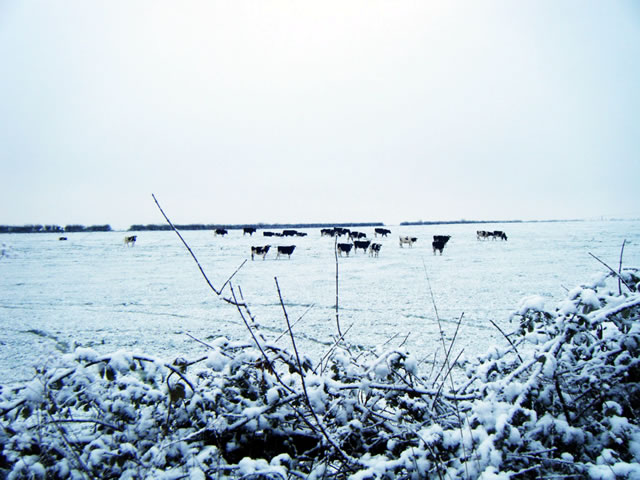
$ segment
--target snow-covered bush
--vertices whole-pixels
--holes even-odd
[[[465,366],[466,378],[455,386],[448,368],[420,369],[414,356],[402,348],[356,352],[339,341],[317,365],[252,334],[253,344],[238,344],[221,337],[209,343],[206,355],[190,361],[180,358],[170,362],[125,352],[104,356],[82,348],[41,369],[29,384],[0,391],[0,473],[10,478],[125,478],[196,479],[221,478],[273,479],[308,478],[504,479],[509,478],[640,478],[640,430],[637,419],[640,402],[640,299],[637,270],[624,270],[624,291],[613,273],[571,291],[554,311],[544,311],[542,302],[529,299],[512,315],[518,330],[501,346]],[[452,358],[444,366],[453,367]]]

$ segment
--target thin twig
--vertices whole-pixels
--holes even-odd
[[[246,258],[241,264],[234,272],[226,281],[219,290],[222,292],[226,286],[232,279],[240,270],[245,264],[246,264],[247,260]]]
[[[560,387],[559,378],[556,374],[555,379],[555,386],[557,394],[564,412],[568,426],[572,426],[572,420],[566,403],[561,389]]]
[[[448,349],[446,352],[445,359],[449,359],[451,354],[451,351],[455,342],[464,314],[464,312],[463,312],[460,317],[457,323],[456,330],[453,337],[451,341]],[[443,366],[434,380],[434,384],[437,381],[445,367],[448,363],[448,361],[443,364]],[[444,380],[446,381],[446,376]],[[454,364],[455,366],[455,361]]]
[[[444,378],[443,381],[438,389],[436,394],[432,403],[432,405],[435,405],[435,403],[439,397],[443,388],[447,378],[451,375],[452,368],[456,365],[460,357],[464,351],[464,349],[459,352],[459,353],[451,366],[449,366]],[[452,393],[456,391],[453,385],[453,381],[451,378],[452,386]],[[456,404],[456,408],[457,410],[457,406]]]
[[[630,291],[633,291],[633,288],[622,278],[621,274],[620,274],[614,270],[604,262],[590,252],[588,252],[588,254],[599,262],[612,272]]]
[[[293,324],[294,328],[306,315],[315,305],[316,304],[311,304],[298,318]],[[278,343],[287,333],[288,332],[284,331],[274,340],[274,343]]]
[[[407,333],[407,334],[404,339],[398,347],[399,348],[403,346],[407,341],[409,337],[411,334],[411,332]]]
[[[512,341],[505,333],[493,320],[489,319],[490,323],[502,334],[512,347],[516,354],[522,365],[523,361],[523,360],[518,351],[516,347]]]
[[[173,224],[167,216],[160,205],[154,194],[152,194],[153,199],[161,213],[171,228],[176,233],[191,255],[205,280],[211,289],[219,296],[221,295],[221,291],[218,291],[213,285],[204,271],[197,258],[189,246],[180,233]]]
[[[45,413],[51,420],[56,429],[60,435],[63,441],[71,452],[75,460],[80,468],[87,476],[87,478],[91,478],[91,472],[78,453],[73,447],[70,441],[67,437],[65,430],[58,424],[48,409],[45,409]],[[58,405],[52,397],[49,391],[46,395],[53,405],[55,410],[59,411]]]
[[[623,242],[621,249],[620,256],[619,264],[618,279],[619,295],[621,295],[621,281],[622,261],[624,249],[626,242],[626,238]]]
[[[195,341],[199,343],[212,350],[216,350],[215,347],[214,347],[199,339],[187,332],[185,332],[185,336],[186,335]]]
[[[261,344],[256,337],[251,327],[245,317],[240,307],[240,305],[236,300],[236,306],[241,317],[245,325],[249,331],[256,345],[260,351],[268,367],[269,371],[273,373],[279,383],[284,387],[291,392],[294,392],[280,377],[275,367],[270,359],[264,350]],[[236,297],[235,291],[232,284],[230,288],[235,301]]]
[[[335,263],[336,269],[336,279],[335,283],[336,289],[336,300],[335,304],[336,318],[337,329],[339,338],[343,337],[340,326],[339,317],[339,265],[338,259],[337,240],[338,238],[336,234],[334,244]]]
[[[323,365],[325,361],[337,347],[343,340],[345,335],[350,331],[354,324],[350,324],[344,333],[344,335],[336,339],[333,344],[323,356],[320,361],[318,367],[317,366],[315,370],[314,368],[314,373],[317,373],[317,368],[322,366],[321,373],[325,370],[324,369]]]
[[[291,339],[298,366],[298,373],[300,377],[304,395],[305,401],[310,412],[314,418],[321,432],[326,439],[336,450],[347,464],[351,464],[351,460],[349,457],[334,441],[328,434],[314,410],[308,393],[303,369],[298,350],[295,341],[291,326],[278,282],[277,277],[274,277],[278,294]]]
[[[445,353],[445,363],[447,366],[450,373],[452,367],[449,360],[449,355],[451,348],[447,349],[445,343],[444,334],[440,318],[438,313],[434,295],[431,286],[426,266],[423,258],[423,265],[431,298],[440,332],[441,339]],[[463,430],[462,420],[457,402],[454,402],[454,405],[460,431],[461,441],[463,452],[463,456],[467,458],[466,448],[463,441]],[[431,405],[433,410],[435,410],[435,403],[439,395],[439,391]],[[466,478],[469,478],[469,470],[465,461],[465,470]],[[456,390],[451,376],[452,392]],[[440,387],[444,385],[444,381]],[[462,319],[461,315],[460,322]],[[451,346],[453,346],[452,342]]]

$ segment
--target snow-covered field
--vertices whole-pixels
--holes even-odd
[[[388,342],[405,345],[420,357],[428,358],[441,347],[435,307],[450,340],[461,317],[463,322],[453,349],[468,356],[486,351],[489,346],[506,341],[489,320],[508,332],[515,328],[508,318],[526,295],[542,295],[551,308],[570,288],[607,270],[589,252],[617,270],[622,242],[626,239],[623,266],[640,266],[640,221],[591,221],[585,222],[417,226],[391,226],[392,235],[374,240],[384,245],[378,259],[359,252],[339,259],[339,310],[341,327],[349,343],[370,346]],[[139,232],[135,247],[123,245],[124,232],[66,234],[68,241],[59,241],[57,234],[0,235],[0,383],[22,381],[32,377],[33,367],[46,358],[82,345],[106,353],[124,349],[168,359],[199,354],[207,348],[191,337],[208,343],[219,336],[249,340],[249,335],[236,309],[217,298],[206,284],[191,257],[174,232]],[[304,353],[315,359],[323,355],[336,332],[336,270],[333,238],[321,237],[318,229],[308,229],[306,238],[264,238],[260,231],[251,238],[234,229],[225,237],[215,237],[211,231],[182,232],[213,284],[219,289],[244,261],[249,259],[232,280],[235,290],[243,295],[265,334],[275,340],[286,327],[275,283],[276,276],[292,323],[301,318],[294,328]],[[264,260],[250,261],[250,245],[297,245],[291,259],[276,259],[273,249]],[[506,230],[508,241],[477,241],[475,231],[480,230]],[[452,236],[442,256],[431,253],[431,238],[438,233]],[[414,248],[399,248],[397,235],[411,235],[419,238]],[[278,341],[285,347],[290,340],[285,336]],[[373,228],[361,228],[373,238]]]

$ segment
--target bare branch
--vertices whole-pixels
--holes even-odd
[[[277,277],[274,277],[280,302],[282,307],[289,332],[298,365],[298,372],[301,379],[305,401],[309,410],[316,422],[318,427],[326,439],[349,465],[352,461],[348,455],[342,450],[328,434],[314,410],[309,397],[304,376],[304,372],[289,319],[284,303],[278,282]]]
[[[172,229],[178,236],[191,255],[199,269],[202,275],[209,286],[216,294],[216,295],[220,296],[221,292],[216,289],[213,285],[204,271],[197,258],[189,246],[180,233],[173,224],[167,216],[161,207],[154,194],[152,194],[153,199],[161,213],[169,225]]]
[[[523,363],[523,360],[518,351],[516,347],[511,340],[505,333],[493,320],[489,319],[490,323],[501,333],[510,344],[514,350],[521,364]]]
[[[588,252],[588,254],[599,262],[612,272],[629,290],[629,291],[633,291],[633,288],[622,278],[621,274],[617,272],[600,259],[594,255],[590,252]]]
[[[623,242],[621,249],[620,255],[619,266],[618,275],[618,279],[619,295],[621,295],[622,294],[621,289],[621,281],[622,261],[624,249],[626,242],[626,238]]]
[[[340,326],[339,317],[339,264],[338,259],[337,240],[339,236],[335,235],[334,248],[335,259],[336,273],[336,279],[335,283],[336,289],[336,300],[335,304],[336,318],[337,329],[339,338],[343,337]]]

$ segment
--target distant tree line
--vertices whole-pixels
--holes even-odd
[[[403,226],[422,225],[438,225],[461,224],[473,224],[496,223],[522,223],[522,220],[467,220],[461,219],[463,220],[443,221],[425,221],[421,220],[417,221],[404,221],[399,224]]]
[[[462,220],[446,221],[405,221],[400,223],[401,226],[424,225],[438,225],[461,224],[475,224],[498,223],[504,224],[513,223],[552,223],[575,222],[583,221],[576,219],[554,220],[468,220],[460,219]]]
[[[234,225],[224,224],[192,224],[174,225],[178,230],[204,230],[227,229],[227,230],[248,228],[267,229],[298,228],[306,228],[351,227],[371,227],[384,226],[384,222],[362,222],[360,223],[306,223],[274,224],[261,223],[253,224],[238,224]],[[172,230],[168,224],[150,224],[146,225],[137,224],[130,226],[129,231],[161,231]]]
[[[38,225],[9,226],[7,225],[0,225],[0,233],[53,233],[76,232],[107,232],[112,231],[111,225],[93,225],[88,227],[81,225],[67,225],[64,227],[57,225]]]

